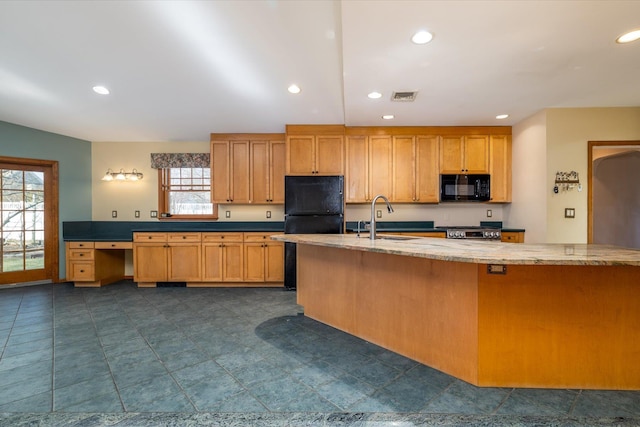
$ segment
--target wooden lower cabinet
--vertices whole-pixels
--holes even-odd
[[[213,232],[201,233],[134,233],[134,279],[140,287],[154,287],[159,282],[169,281],[184,282],[190,287],[235,286],[282,286],[284,278],[284,243],[270,240],[271,233]]]
[[[244,247],[245,269],[245,281],[250,282],[283,282],[284,278],[284,272],[283,268],[284,258],[284,243],[270,240],[270,234],[256,233],[245,233]]]
[[[504,230],[501,234],[501,242],[516,243],[524,243],[524,232],[504,232]]]
[[[242,244],[243,238],[242,233],[202,233],[202,278],[203,282],[243,282],[243,261]]]

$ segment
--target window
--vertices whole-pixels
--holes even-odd
[[[217,219],[217,206],[211,202],[211,180],[210,167],[171,167],[158,169],[160,186],[159,197],[159,208],[161,218],[190,219]]]

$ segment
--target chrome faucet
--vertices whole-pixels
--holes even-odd
[[[378,199],[381,198],[386,202],[387,208],[389,213],[393,213],[394,211],[390,203],[387,198],[383,195],[376,195],[372,201],[371,206],[370,234],[369,237],[371,240],[375,240],[376,236],[376,226],[375,209],[375,205]]]

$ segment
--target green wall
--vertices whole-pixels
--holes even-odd
[[[0,155],[5,156],[59,161],[59,205],[60,265],[60,278],[66,278],[64,250],[64,243],[62,239],[62,221],[92,220],[91,142],[0,121]]]

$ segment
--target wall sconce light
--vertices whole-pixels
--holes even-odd
[[[143,179],[143,174],[139,172],[134,168],[131,172],[125,172],[123,168],[118,172],[114,172],[109,168],[101,180],[105,181],[137,181]]]

